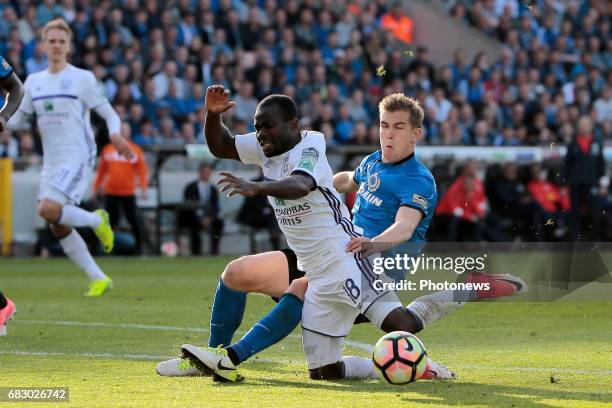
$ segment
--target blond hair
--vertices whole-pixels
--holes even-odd
[[[383,98],[379,104],[379,111],[384,111],[392,112],[403,111],[409,114],[410,125],[414,128],[421,128],[424,117],[424,112],[418,100],[407,96],[402,93],[394,93]]]
[[[49,30],[56,29],[64,31],[68,34],[69,39],[72,39],[73,34],[71,29],[66,21],[62,18],[58,18],[48,22],[43,28],[42,33],[42,37],[44,40]]]

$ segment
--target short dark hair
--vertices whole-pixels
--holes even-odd
[[[381,112],[384,110],[390,112],[403,111],[408,113],[410,118],[410,123],[413,128],[423,128],[424,113],[419,101],[418,100],[407,96],[401,93],[394,93],[383,98],[379,105],[379,111]]]
[[[201,172],[204,168],[208,168],[212,170],[214,169],[214,163],[208,162],[201,162],[199,166],[198,171]]]
[[[299,118],[298,108],[294,100],[290,97],[285,95],[279,94],[273,94],[266,97],[259,102],[259,107],[274,105],[278,106],[282,113],[284,121],[288,121],[294,118]]]

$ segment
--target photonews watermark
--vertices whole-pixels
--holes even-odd
[[[392,290],[397,291],[430,291],[453,290],[461,291],[484,290],[490,290],[490,282],[456,282],[457,276],[470,271],[483,272],[486,268],[487,253],[480,256],[437,256],[422,254],[414,255],[395,253],[384,257],[384,253],[372,258],[372,271],[380,277],[372,282],[374,289],[382,291]],[[418,274],[423,277],[422,273],[427,271],[436,272],[450,272],[450,280],[437,281],[432,279],[413,279]],[[384,279],[384,277],[390,278],[393,271],[398,277],[403,273],[408,279]]]

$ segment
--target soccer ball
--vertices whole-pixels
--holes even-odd
[[[401,331],[396,331],[387,334],[379,339],[374,347],[372,358],[375,368],[380,378],[391,384],[400,385],[409,383],[421,378],[425,371],[427,363],[427,354],[424,345],[417,337],[410,333]]]
[[[170,257],[176,257],[178,253],[178,247],[176,243],[171,241],[167,241],[169,242],[164,242],[161,246],[161,252],[163,256]]]

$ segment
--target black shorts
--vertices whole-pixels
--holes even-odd
[[[298,269],[297,264],[297,258],[294,252],[290,248],[286,248],[281,250],[285,255],[287,259],[289,272],[289,285],[295,280],[301,278],[305,276],[305,272]],[[354,324],[369,323],[369,319],[362,314],[357,316]],[[280,298],[273,297],[272,298],[277,304]]]
[[[305,276],[305,272],[298,269],[297,264],[297,258],[294,252],[290,248],[286,248],[281,250],[284,254],[287,260],[288,264],[289,280],[288,284],[290,285],[294,280],[301,278]],[[272,297],[272,298],[277,304],[280,298]]]

